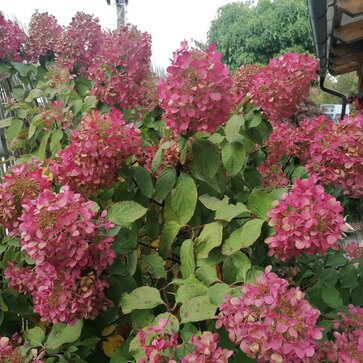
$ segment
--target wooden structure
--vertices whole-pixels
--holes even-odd
[[[308,0],[309,9],[314,37],[315,46],[317,55],[320,61],[320,74],[323,78],[327,72],[334,76],[344,74],[350,72],[357,71],[359,76],[359,87],[358,91],[363,92],[363,0]]]

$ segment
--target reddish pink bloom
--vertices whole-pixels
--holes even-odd
[[[0,11],[0,60],[5,60],[7,59],[18,62],[22,61],[21,52],[22,54],[22,49],[26,40],[26,36],[23,30],[14,22],[5,19]]]
[[[102,262],[102,266],[98,272],[102,272],[107,265],[112,263],[115,256],[114,252],[106,246],[112,243],[114,237],[108,237],[103,240],[99,236],[99,229],[106,225],[102,218],[97,223],[93,220],[97,214],[92,210],[93,202],[84,200],[79,194],[75,194],[66,187],[63,187],[58,195],[47,189],[40,194],[38,199],[26,201],[23,205],[24,211],[20,219],[22,223],[19,228],[21,232],[21,243],[22,247],[38,266],[47,261],[58,269],[83,269],[89,266],[97,270],[94,259],[93,253],[98,251],[97,246],[100,242],[103,247],[105,255],[100,257],[102,261],[108,255],[106,262]]]
[[[81,67],[81,71],[84,72],[92,62],[100,50],[104,37],[98,18],[95,18],[91,15],[86,14],[82,12],[77,12],[70,23],[60,37],[59,41],[57,42],[55,50],[57,63],[67,68],[72,72],[75,71],[77,67]]]
[[[62,129],[67,129],[72,125],[72,121],[73,115],[71,111],[67,111],[64,107],[64,102],[60,100],[55,101],[51,102],[44,107],[39,109],[39,115],[36,116],[36,120],[42,125],[44,130],[51,130],[55,128]]]
[[[241,102],[245,96],[250,93],[252,85],[254,81],[254,77],[261,71],[260,67],[253,65],[243,65],[237,69],[233,76],[233,80],[234,82],[233,87],[233,91],[236,95],[237,103]]]
[[[28,267],[16,267],[13,262],[10,262],[4,272],[5,277],[9,280],[8,284],[9,288],[15,289],[19,292],[28,295],[34,292],[38,288],[38,283],[36,273],[32,268]]]
[[[29,29],[29,36],[27,40],[26,47],[25,51],[28,58],[29,58],[33,61],[37,62],[41,55],[46,55],[50,51],[54,51],[62,35],[63,29],[57,22],[56,18],[46,12],[44,13],[39,13],[37,10],[31,17],[28,29]]]
[[[30,348],[26,345],[24,345],[24,341],[16,332],[11,338],[5,337],[0,337],[0,359],[1,363],[22,363],[26,362],[33,363],[39,363],[43,362],[44,353],[40,352],[39,355],[36,349],[32,349],[31,352],[27,352]]]
[[[285,118],[290,118],[297,109],[298,103],[309,95],[310,87],[311,82],[317,79],[317,75],[318,65],[316,59],[307,54],[303,55],[296,53],[287,53],[277,58],[271,59],[268,65],[260,69],[260,72],[253,76],[253,80],[251,89],[252,101],[266,113],[272,121],[281,121]]]
[[[271,272],[271,266],[268,266],[262,275],[258,277],[254,284],[246,284],[242,286],[243,295],[239,297],[227,297],[225,301],[220,307],[220,312],[217,323],[217,328],[224,326],[228,333],[231,341],[240,345],[241,350],[249,356],[262,363],[267,361],[273,363],[292,362],[297,363],[304,362],[314,355],[317,345],[315,340],[322,337],[321,328],[316,327],[317,320],[321,312],[312,307],[304,298],[304,293],[297,288],[288,288],[288,281],[280,278],[275,274]]]
[[[363,138],[363,115],[357,115],[354,119],[347,117],[338,124],[330,124],[329,131],[326,132],[327,127],[323,127],[315,128],[311,126],[319,123],[319,120],[310,119],[303,122],[302,131],[306,135],[300,137],[303,141],[305,136],[309,137],[313,132],[313,139],[310,138],[309,151],[309,157],[305,159],[307,171],[316,174],[322,184],[331,184],[337,187],[341,186],[346,194],[354,198],[360,198],[363,194],[363,150],[362,146]],[[306,128],[313,128],[312,132],[306,132]]]
[[[161,163],[159,167],[154,174],[158,175],[164,168],[169,167],[174,167],[180,164],[180,154],[178,145],[177,140],[174,139],[169,142],[169,146],[163,150]],[[141,149],[137,156],[137,159],[140,164],[144,166],[144,168],[151,172],[152,172],[152,163],[154,159],[156,153],[161,145],[168,141],[162,139],[158,146],[147,146]]]
[[[157,104],[156,87],[150,69],[151,47],[151,36],[147,33],[142,33],[134,26],[127,25],[119,28],[111,34],[107,35],[104,40],[100,51],[93,61],[89,69],[89,76],[94,82],[94,86],[92,92],[99,100],[106,104],[118,106],[124,109],[135,109],[140,112],[144,110],[151,111]]]
[[[180,135],[184,135],[189,131],[213,132],[221,125],[227,121],[227,118],[235,103],[234,98],[231,92],[233,81],[226,66],[221,61],[221,54],[215,52],[216,46],[212,45],[204,52],[195,49],[191,50],[188,49],[188,44],[185,40],[174,54],[172,65],[167,68],[167,76],[165,80],[159,82],[158,89],[158,94],[161,101],[161,106],[165,111],[163,117],[175,136]]]
[[[322,254],[330,248],[338,250],[338,246],[337,242],[342,236],[342,232],[347,230],[343,217],[341,213],[343,209],[340,203],[333,197],[325,192],[323,187],[316,184],[316,178],[311,177],[303,180],[296,179],[289,193],[283,194],[280,201],[276,202],[274,208],[269,211],[270,225],[274,227],[275,231],[274,235],[266,239],[269,249],[269,255],[282,260],[286,260],[294,256],[298,256],[302,253],[311,254],[319,253]]]
[[[343,247],[346,256],[351,259],[363,257],[363,247],[362,245],[358,245],[358,243],[352,242]]]
[[[73,191],[80,192],[83,196],[87,197],[95,194],[103,188],[109,188],[116,179],[118,170],[121,166],[129,157],[137,152],[141,141],[139,137],[139,130],[135,129],[133,124],[126,124],[122,117],[121,113],[114,108],[110,113],[104,114],[94,111],[89,114],[85,114],[79,126],[79,130],[72,130],[71,144],[57,154],[57,159],[51,162],[49,168],[56,178],[57,182],[64,185],[69,185]]]
[[[179,360],[182,363],[228,363],[228,358],[234,353],[232,351],[218,347],[218,334],[205,331],[201,337],[195,336],[191,337],[190,343],[194,345],[194,352],[189,354]]]
[[[145,355],[142,359],[141,357],[140,363],[150,363],[175,362],[173,361],[169,360],[172,350],[177,347],[178,334],[174,332],[170,334],[166,331],[166,328],[168,321],[167,319],[160,319],[158,326],[148,327],[139,331],[137,335],[137,338],[142,349]]]
[[[333,363],[338,362],[338,354],[336,345],[333,342],[329,341],[325,341],[324,343],[320,344],[320,345],[317,349],[313,357],[312,357],[306,362],[309,363]]]
[[[0,223],[10,231],[14,231],[18,227],[19,223],[18,219],[21,215],[23,209],[22,204],[31,199],[38,197],[39,193],[45,189],[50,188],[52,182],[48,178],[42,175],[42,169],[39,163],[35,161],[31,163],[21,163],[13,166],[8,174],[4,176],[3,182],[0,186]]]
[[[262,183],[262,187],[267,188],[267,187],[274,188],[280,188],[285,186],[289,184],[289,179],[287,178],[287,174],[283,172],[281,165],[277,163],[275,164],[270,164],[267,159],[263,165],[257,167],[257,169],[261,175],[263,180]]]

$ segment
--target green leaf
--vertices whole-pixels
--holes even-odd
[[[141,205],[133,201],[123,201],[113,204],[108,210],[107,218],[112,222],[118,225],[127,225],[132,223],[146,214],[147,209]]]
[[[148,255],[143,255],[143,262],[144,260],[146,266],[146,270],[149,272],[157,279],[163,278],[166,279],[167,275],[167,273],[164,267],[165,263],[165,261],[158,255],[154,254],[150,254]]]
[[[160,294],[159,290],[155,288],[147,286],[144,286],[137,288],[130,293],[124,293],[121,298],[120,305],[124,314],[127,314],[134,310],[150,309],[155,307],[163,303]]]
[[[233,175],[235,175],[239,173],[244,165],[245,161],[246,154],[243,145],[237,142],[235,142],[230,144],[229,143],[225,144],[222,148],[222,158],[223,164],[228,172]]]
[[[180,317],[182,323],[195,322],[206,320],[213,318],[215,314],[217,306],[213,304],[208,296],[198,296],[189,300],[181,306],[180,311]]]
[[[42,97],[44,93],[44,91],[40,89],[36,89],[36,88],[30,91],[26,99],[25,98],[25,102],[30,102],[37,98]]]
[[[245,223],[243,226],[232,232],[228,239],[225,242],[222,247],[222,253],[227,256],[233,255],[236,252],[243,248],[246,248],[252,245],[259,237],[261,233],[262,226],[265,221],[260,219],[254,219]]]
[[[220,161],[220,154],[219,147],[210,141],[203,139],[194,140],[192,144],[192,151],[193,155],[192,162],[192,170],[199,176],[204,176],[208,178],[213,178],[217,171]]]
[[[238,251],[232,255],[233,262],[236,269],[236,280],[239,281],[246,282],[247,278],[247,274],[249,270],[250,270],[252,265],[250,260],[245,254],[240,251]]]
[[[356,266],[352,265],[348,265],[344,267],[340,270],[339,277],[339,281],[340,281],[343,288],[354,288],[358,286],[358,270]]]
[[[207,295],[208,289],[204,284],[200,283],[196,284],[197,283],[193,283],[189,284],[185,284],[179,287],[176,294],[176,298],[175,299],[176,303],[180,303],[184,304],[185,303],[189,300],[195,297],[199,296],[203,296]]]
[[[57,349],[62,345],[66,343],[71,343],[75,341],[80,337],[83,325],[83,320],[77,320],[74,325],[65,324],[61,323],[58,323],[53,326],[45,344],[48,349]]]
[[[170,146],[170,142],[166,142],[159,146],[159,147],[153,158],[151,168],[152,168],[152,172],[155,172],[160,166],[163,159],[164,154],[164,150],[165,150]]]
[[[180,250],[180,257],[181,263],[180,267],[181,273],[184,279],[188,278],[189,277],[194,274],[195,268],[196,267],[195,263],[194,250],[193,241],[189,239],[190,240],[185,240],[182,244]]]
[[[218,247],[222,243],[223,229],[222,223],[217,222],[206,224],[201,233],[197,238],[196,241],[195,251],[197,259],[203,259],[208,257],[209,253],[213,248]]]
[[[60,142],[63,136],[63,131],[58,129],[56,130],[55,130],[51,133],[50,150],[53,156],[62,148],[61,142]]]
[[[208,286],[214,283],[219,281],[215,267],[205,264],[204,264],[197,268],[197,269],[195,273],[196,277],[201,281],[208,285]]]
[[[189,175],[185,174],[181,174],[177,181],[176,187],[172,190],[171,195],[171,205],[174,212],[177,217],[180,224],[183,225],[189,222],[192,217],[194,213],[197,201],[197,189],[194,181]]]
[[[334,309],[338,308],[338,307],[342,306],[343,302],[342,298],[339,292],[334,286],[325,284],[322,287],[321,292],[323,301],[330,307]]]
[[[223,206],[229,205],[228,204],[228,199],[227,197],[222,200],[220,200],[215,197],[210,196],[207,194],[205,194],[199,197],[200,202],[207,208],[207,209],[215,211]]]
[[[176,181],[176,172],[174,168],[168,168],[170,167],[163,169],[158,178],[156,182],[155,189],[156,187],[156,193],[155,197],[156,201],[160,203],[163,202],[174,186]]]
[[[6,134],[7,138],[11,143],[11,139],[12,140],[17,137],[22,129],[23,125],[23,120],[17,119],[12,119],[10,125],[7,129]]]
[[[93,109],[97,107],[96,106],[98,102],[97,98],[94,96],[86,96],[84,100],[83,107],[83,112],[85,113],[89,112]]]
[[[44,330],[39,327],[35,327],[31,329],[27,329],[24,333],[24,339],[28,341],[29,341],[30,347],[37,347],[42,346],[45,336]]]
[[[244,124],[244,120],[242,116],[240,115],[233,115],[227,122],[225,128],[225,132],[226,138],[229,143],[233,143],[240,134],[240,129],[243,124]]]
[[[246,206],[242,203],[238,203],[235,205],[224,205],[218,209],[217,209],[215,217],[216,220],[221,220],[229,222],[231,222],[232,219],[237,217],[244,213],[248,212],[248,210]]]
[[[270,195],[266,192],[256,189],[254,189],[251,193],[248,202],[248,207],[253,214],[254,214],[259,218],[266,220],[268,220],[267,212],[272,208],[272,204],[273,200]]]
[[[49,131],[42,136],[39,147],[37,151],[37,155],[40,160],[43,160],[45,157],[46,153],[46,149],[51,132]]]
[[[35,66],[31,64],[27,64],[15,62],[12,62],[13,67],[19,72],[20,76],[25,77],[31,72],[35,72],[36,71],[36,67]]]
[[[342,253],[333,253],[335,254],[331,254],[326,257],[325,264],[326,267],[335,267],[343,265],[347,262],[347,260]]]
[[[134,179],[140,190],[146,198],[151,198],[153,191],[153,184],[151,174],[144,168],[140,166],[136,167],[133,167],[133,175]]]
[[[160,235],[160,255],[166,258],[176,237],[178,234],[181,227],[178,223],[174,221],[169,221],[171,222],[166,223],[163,228]]]
[[[223,283],[216,283],[208,289],[208,295],[213,303],[216,305],[220,305],[224,300],[226,296],[230,294],[232,290],[227,284]]]

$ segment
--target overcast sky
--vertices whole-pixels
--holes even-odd
[[[149,32],[153,39],[153,59],[155,64],[165,68],[170,64],[169,60],[172,56],[172,52],[179,47],[180,42],[185,39],[189,41],[193,39],[200,41],[206,41],[206,34],[209,28],[210,22],[214,17],[219,7],[234,0],[129,0],[127,19],[130,23],[137,25],[140,30]],[[104,28],[112,29],[116,28],[116,5],[108,6],[105,0],[0,0],[0,11],[4,12],[7,17],[11,18],[15,15],[22,23],[28,23],[33,12],[37,9],[42,12],[46,11],[55,16],[61,25],[67,25],[76,11],[83,11],[97,16]]]

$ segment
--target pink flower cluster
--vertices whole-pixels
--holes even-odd
[[[82,67],[80,71],[85,71],[92,62],[99,51],[104,40],[104,34],[102,31],[98,18],[95,18],[91,15],[81,12],[77,12],[70,23],[60,35],[59,41],[55,45],[55,51],[57,63],[67,68],[71,71],[75,71],[77,67]]]
[[[35,268],[25,267],[17,267],[11,263],[5,271],[5,275],[9,280],[9,286],[33,297],[34,305],[34,311],[40,314],[42,319],[53,323],[60,322],[73,323],[76,319],[89,318],[95,318],[101,310],[110,306],[111,302],[106,299],[103,288],[109,285],[99,277],[103,272],[115,260],[115,252],[110,248],[114,238],[102,236],[102,230],[108,231],[113,225],[104,218],[105,212],[95,222],[96,214],[92,209],[93,202],[84,200],[79,194],[75,194],[66,187],[62,187],[58,195],[46,189],[35,200],[28,200],[23,204],[24,210],[20,219],[21,223],[19,227],[21,234],[20,242],[23,250],[34,260]]]
[[[51,102],[44,107],[39,109],[39,115],[36,116],[42,124],[44,130],[51,130],[55,128],[62,129],[68,129],[72,125],[72,121],[73,115],[71,111],[66,111],[64,102],[60,100],[55,101]]]
[[[146,357],[141,358],[140,363],[161,363],[167,361],[168,363],[172,363],[176,361],[169,360],[169,359],[173,353],[171,352],[176,348],[178,340],[178,334],[174,332],[170,334],[166,331],[166,328],[168,323],[168,319],[160,319],[157,326],[148,327],[138,332],[137,338],[142,349]]]
[[[347,313],[338,313],[340,319],[335,321],[333,334],[335,341],[328,341],[324,342],[313,357],[309,361],[309,363],[331,362],[334,363],[359,363],[363,362],[363,308],[353,306],[349,304]]]
[[[21,52],[25,42],[26,38],[25,34],[16,23],[5,19],[2,13],[0,11],[0,60],[4,60],[9,59],[13,61],[21,61]]]
[[[251,85],[251,93],[252,101],[264,111],[269,117],[271,121],[281,121],[285,118],[290,118],[297,109],[299,101],[309,96],[310,86],[311,82],[317,79],[317,75],[318,65],[316,59],[307,54],[303,55],[296,53],[287,53],[277,58],[271,59],[268,65],[261,68],[259,72],[254,76]]]
[[[189,342],[194,345],[194,352],[189,354],[179,360],[182,363],[228,363],[228,359],[232,356],[233,352],[229,350],[218,347],[218,334],[206,331],[199,337],[194,335]]]
[[[21,216],[23,209],[23,204],[27,201],[38,197],[39,193],[45,189],[49,188],[51,184],[51,180],[42,175],[42,167],[35,161],[28,163],[21,163],[13,166],[8,174],[4,176],[2,184],[0,184],[0,223],[11,232],[15,232],[19,225],[19,217]]]
[[[233,91],[236,96],[237,103],[241,102],[246,95],[251,91],[253,81],[255,76],[261,71],[259,67],[255,65],[251,65],[247,64],[248,65],[243,65],[237,69],[233,76]]]
[[[330,248],[337,250],[338,246],[337,242],[342,236],[342,231],[348,231],[341,213],[343,209],[340,203],[333,197],[325,192],[323,187],[316,184],[316,178],[311,177],[303,180],[296,179],[290,191],[282,195],[279,201],[275,202],[274,208],[267,213],[270,218],[270,225],[274,227],[276,233],[265,240],[269,248],[269,255],[282,260],[286,260],[294,256],[298,256],[302,253],[311,254],[319,253],[322,254]]]
[[[18,334],[14,334],[11,338],[5,337],[0,337],[0,359],[1,363],[39,363],[43,362],[44,352],[40,352],[38,355],[37,349],[33,349],[29,352],[27,352],[28,349],[23,345],[24,341]]]
[[[314,134],[314,139],[309,148],[309,159],[306,163],[306,168],[308,172],[313,173],[317,175],[321,183],[326,184],[331,184],[337,187],[341,186],[346,194],[354,198],[360,198],[363,194],[363,150],[362,146],[363,138],[363,115],[358,115],[354,118],[347,117],[337,124],[333,124],[330,128],[330,132],[319,132]],[[310,119],[303,122],[309,124]]]
[[[174,139],[170,141],[170,145],[163,151],[162,159],[161,163],[159,167],[155,172],[156,176],[159,175],[162,170],[167,167],[174,167],[180,164],[180,154],[178,146],[177,140]],[[165,142],[165,139],[162,139],[159,144],[159,146],[155,146],[153,145],[142,148],[138,154],[137,157],[138,162],[148,171],[152,172],[152,163],[156,153],[161,145]]]
[[[350,243],[343,247],[346,257],[352,259],[363,257],[363,245],[354,242],[350,242]]]
[[[50,51],[54,51],[61,37],[63,32],[63,28],[58,23],[55,17],[46,13],[39,13],[37,10],[31,17],[28,29],[29,34],[26,42],[26,46],[25,51],[27,58],[33,61],[37,62],[41,55],[46,55]]]
[[[139,331],[137,335],[137,339],[144,354],[144,358],[141,358],[140,363],[161,363],[165,362],[170,363],[178,363],[174,358],[174,352],[179,347],[178,343],[179,335],[175,332],[169,332],[167,328],[168,320],[163,318],[161,318],[157,326],[151,326]],[[228,363],[228,358],[234,353],[232,351],[218,347],[218,334],[206,331],[200,336],[192,336],[190,343],[195,346],[193,353],[188,354],[180,359],[180,363]]]
[[[124,109],[134,109],[151,111],[156,105],[157,101],[156,92],[156,86],[154,83],[150,69],[151,47],[151,36],[147,33],[142,33],[134,26],[128,25],[120,28],[105,37],[100,50],[89,68],[89,75],[94,84],[92,92],[99,100],[108,105],[117,105]]]
[[[167,68],[167,76],[165,80],[158,83],[158,94],[161,101],[161,106],[165,111],[163,116],[174,135],[185,135],[189,131],[213,132],[221,125],[226,122],[227,118],[235,103],[234,97],[232,93],[233,80],[227,68],[221,61],[221,54],[215,52],[216,46],[211,44],[205,52],[193,49],[188,50],[188,44],[185,40],[174,54],[172,65]]]
[[[282,170],[282,166],[278,163],[272,164],[266,162],[262,165],[257,167],[257,169],[261,175],[263,180],[262,183],[262,187],[267,188],[267,187],[272,188],[280,188],[285,186],[289,184],[289,179],[287,178],[287,174]]]
[[[312,307],[304,298],[304,293],[297,288],[288,288],[288,281],[280,278],[275,274],[271,272],[271,266],[268,266],[263,274],[259,276],[254,284],[245,284],[242,288],[243,295],[239,297],[227,297],[220,307],[220,312],[216,326],[220,329],[223,325],[228,333],[231,341],[238,344],[244,353],[262,363],[267,361],[273,363],[292,362],[297,363],[304,362],[314,355],[317,345],[315,340],[322,337],[321,328],[316,327],[317,320],[321,312]]]
[[[86,197],[96,194],[100,189],[111,187],[113,182],[117,179],[117,172],[120,167],[129,157],[137,152],[141,143],[139,135],[139,130],[135,129],[133,124],[126,124],[122,117],[121,113],[114,108],[110,113],[102,114],[96,111],[84,115],[78,130],[72,130],[71,144],[64,149],[58,152],[57,159],[51,162],[49,168],[56,178],[57,182],[63,185],[69,185],[72,190],[80,193]]]

